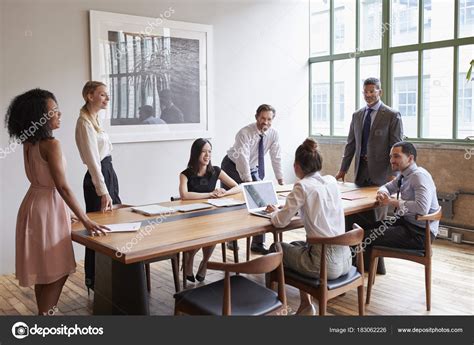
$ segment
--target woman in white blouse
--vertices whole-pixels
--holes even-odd
[[[106,85],[100,82],[94,81],[88,81],[83,88],[82,93],[85,103],[81,109],[76,125],[75,139],[83,163],[87,166],[88,170],[84,178],[83,187],[86,206],[86,212],[105,211],[112,210],[112,205],[121,203],[119,196],[119,189],[117,176],[113,168],[111,155],[112,145],[106,132],[103,131],[100,125],[98,113],[102,110],[107,108],[109,98]],[[85,281],[87,288],[94,288],[95,268],[95,251],[86,248],[85,265]]]
[[[294,165],[295,174],[300,180],[295,183],[292,192],[287,196],[285,205],[279,210],[273,205],[267,206],[267,211],[272,212],[271,223],[278,228],[282,228],[288,225],[293,217],[299,212],[304,224],[307,236],[328,237],[340,235],[345,232],[345,225],[344,212],[340,192],[335,178],[329,175],[321,176],[319,172],[322,168],[322,158],[317,148],[317,142],[309,138],[296,150]],[[321,245],[310,245],[305,240],[289,243],[282,243],[284,266],[311,278],[318,278],[320,269]],[[326,257],[327,261],[328,279],[335,279],[349,272],[352,263],[350,248],[346,246],[327,246]],[[297,313],[306,312],[305,308],[314,311],[309,295],[300,290],[301,303]]]

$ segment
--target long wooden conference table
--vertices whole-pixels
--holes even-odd
[[[149,315],[148,296],[146,285],[144,263],[167,256],[189,250],[244,238],[270,232],[276,237],[276,232],[297,229],[303,226],[301,219],[295,217],[286,228],[277,230],[272,225],[269,219],[249,214],[245,205],[231,207],[213,208],[186,213],[175,213],[149,217],[134,212],[129,208],[121,208],[105,213],[97,212],[87,213],[91,219],[101,224],[111,224],[141,222],[141,229],[135,232],[111,233],[106,236],[90,236],[81,223],[73,224],[72,240],[96,251],[96,270],[93,313],[101,315],[110,314]],[[370,210],[376,207],[376,187],[357,188],[353,183],[339,183],[343,199],[345,216]],[[190,200],[158,203],[163,206],[171,206],[202,202],[206,200]],[[233,198],[240,198],[234,194]]]

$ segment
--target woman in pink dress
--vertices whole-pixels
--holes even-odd
[[[6,114],[6,122],[10,137],[23,145],[24,160],[26,175],[31,184],[18,212],[16,230],[16,277],[19,281],[19,285],[25,287],[35,285],[35,293],[39,315],[47,315],[55,311],[60,294],[69,274],[75,272],[75,261],[71,238],[71,219],[70,208],[91,234],[102,235],[107,228],[90,220],[80,206],[66,180],[65,171],[65,161],[62,154],[60,142],[52,136],[52,131],[58,129],[61,123],[61,113],[58,109],[56,98],[51,92],[39,89],[34,89],[16,97],[11,103]]]

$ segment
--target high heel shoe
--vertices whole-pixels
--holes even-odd
[[[195,279],[194,275],[186,275],[186,279],[191,282],[195,283]],[[196,278],[198,277],[197,275]]]
[[[205,279],[207,268],[206,266],[204,269],[204,271],[202,275],[200,274],[203,269],[203,263],[202,261],[198,269],[198,273],[196,275],[196,279],[200,282],[204,281]],[[207,267],[207,263],[206,261],[206,265]]]

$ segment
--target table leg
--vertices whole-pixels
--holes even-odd
[[[131,264],[124,264],[96,251],[95,261],[96,269],[93,314],[96,315],[149,315],[148,295],[146,291],[145,271],[143,262]]]

